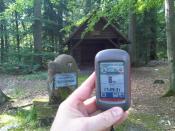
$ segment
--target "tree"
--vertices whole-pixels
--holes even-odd
[[[156,32],[157,28],[156,20],[157,22],[157,17],[156,12],[157,14],[156,7],[152,7],[143,11],[143,15],[142,13],[140,17],[141,18],[143,19],[140,19],[140,28],[137,28],[137,31],[138,29],[140,33],[138,33],[138,34],[140,41],[140,56],[142,53],[142,58],[141,56],[140,61],[143,61],[145,65],[146,64],[151,60],[155,60],[156,58],[156,40],[157,36]]]
[[[150,30],[150,60],[154,60],[157,59],[157,53],[156,55],[157,51],[157,39],[156,41],[157,35],[157,9],[155,8],[153,8],[149,10],[150,18],[150,28],[149,26]]]
[[[174,0],[165,0],[165,12],[166,28],[167,44],[167,51],[168,59],[170,70],[170,88],[166,95],[164,96],[168,96],[175,95],[175,13]]]
[[[44,33],[43,34],[43,38],[45,38],[46,43],[44,43],[44,47],[45,45],[47,48],[47,52],[48,51],[54,52],[55,50],[57,53],[57,45],[58,29],[54,27],[57,26],[57,19],[56,15],[57,15],[55,10],[57,9],[55,7],[54,9],[54,4],[49,0],[44,0],[44,11],[43,16],[44,20],[50,21],[52,22],[45,22],[43,25],[43,29]],[[48,46],[49,43],[51,45],[48,47],[46,46]],[[56,24],[55,25],[55,26],[52,25]]]
[[[129,52],[131,57],[131,61],[132,65],[138,65],[138,53],[137,49],[138,50],[137,46],[136,37],[136,17],[135,6],[135,2],[134,0],[130,0],[130,4],[129,15],[129,22],[128,37],[129,41],[131,42],[129,46]]]
[[[5,44],[4,35],[4,22],[5,24],[4,20],[0,20],[0,38],[1,40],[0,41],[1,45],[0,43],[1,47],[1,63],[5,62],[4,61],[4,48]],[[0,13],[4,12],[5,8],[4,1],[2,0],[0,2]]]
[[[35,51],[34,63],[40,65],[41,67],[42,63],[42,59],[41,55],[42,47],[42,35],[41,37],[42,30],[41,15],[41,0],[34,0],[34,17],[35,21],[34,19],[33,29],[34,45],[34,53]]]
[[[5,62],[4,61],[4,37],[2,33],[3,33],[4,29],[4,27],[2,23],[0,25],[0,31],[2,32],[1,35],[1,63]],[[1,20],[1,22],[2,22],[2,21]]]
[[[97,0],[97,4],[100,5],[101,4],[101,0]]]
[[[165,50],[165,36],[163,4],[163,0],[150,1],[138,0],[83,0],[43,0],[45,1],[37,0],[27,0],[29,1],[21,0],[13,0],[9,1],[1,0],[0,3],[0,46],[1,44],[0,55],[2,65],[8,64],[17,67],[31,67],[32,62],[34,58],[34,64],[38,64],[40,65],[55,56],[55,53],[63,53],[67,51],[67,45],[64,45],[66,39],[70,34],[73,31],[84,21],[85,21],[91,12],[95,12],[91,16],[91,22],[89,22],[88,30],[93,29],[93,25],[97,22],[100,17],[105,17],[109,19],[109,23],[115,24],[119,30],[125,34],[129,33],[128,34],[129,38],[132,43],[130,45],[131,59],[135,65],[139,64],[145,64],[151,59],[155,59],[157,53],[159,57],[162,52],[165,59],[166,57]],[[41,2],[45,2],[43,6],[41,6]],[[122,46],[122,48],[126,48],[126,46]],[[159,18],[157,19],[157,12]],[[162,49],[160,52],[160,45]],[[35,57],[32,57],[34,54],[35,52]],[[130,8],[129,5],[133,5]],[[19,60],[19,54],[21,58]],[[155,22],[156,19],[158,22]]]
[[[48,39],[50,45],[48,49],[49,50],[53,52],[55,51],[56,52],[63,53],[64,51],[64,44],[63,46],[64,40],[64,32],[62,30],[65,24],[66,25],[68,22],[67,17],[68,16],[67,9],[67,4],[68,4],[67,0],[61,0],[56,2],[56,1],[54,2],[50,0],[45,0],[44,3],[44,19],[48,21],[44,23],[44,37]],[[66,19],[67,21],[65,21]],[[48,44],[47,42],[46,44]]]
[[[60,54],[64,52],[63,50],[64,50],[63,38],[64,36],[62,31],[61,33],[61,29],[63,29],[63,15],[65,7],[65,0],[60,0],[60,1],[57,6],[58,10],[57,15],[58,31],[59,31],[58,34],[58,38],[59,44],[58,48],[59,46],[58,50]]]
[[[86,16],[90,11],[91,13],[92,7],[92,0],[86,0],[85,3],[85,10],[84,11]]]
[[[17,11],[14,12],[15,17],[15,21],[16,33],[15,31],[16,35],[16,40],[17,46],[18,58],[20,62],[20,42],[19,29],[19,25],[18,16],[19,16]]]

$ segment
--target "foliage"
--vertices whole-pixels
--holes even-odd
[[[151,0],[145,0],[147,1],[143,0],[138,0],[135,6],[136,6],[137,11],[138,13],[142,13],[146,10],[152,9],[153,8],[162,7],[163,5],[164,0],[153,0],[155,1]]]
[[[47,72],[35,72],[35,73],[21,76],[23,80],[47,80],[48,75]]]
[[[165,25],[164,13],[163,0],[155,0],[157,1],[149,0],[138,0],[134,2],[129,0],[84,0],[86,1],[80,0],[77,1],[73,0],[46,0],[42,1],[42,18],[35,18],[33,10],[34,6],[34,1],[32,0],[25,1],[25,0],[8,1],[2,0],[0,8],[0,25],[4,28],[0,28],[0,37],[1,51],[0,49],[1,72],[12,72],[16,73],[20,72],[25,73],[30,73],[34,72],[39,69],[47,67],[47,62],[52,59],[57,55],[61,53],[65,53],[69,52],[65,42],[67,38],[76,27],[80,25],[88,19],[88,27],[82,36],[82,37],[88,32],[93,31],[93,28],[100,18],[101,17],[106,17],[110,22],[103,28],[105,28],[111,23],[115,25],[120,31],[127,35],[128,31],[129,19],[129,11],[132,7],[136,14],[136,23],[137,27],[136,36],[136,40],[138,47],[139,62],[146,64],[150,60],[149,56],[150,44],[152,40],[156,45],[156,50],[157,58],[162,59],[167,58],[166,52],[166,48]],[[33,25],[35,20],[41,21],[42,25],[42,51],[38,53],[34,53]],[[42,57],[42,65],[34,65],[34,57]],[[151,31],[154,27],[155,32]],[[130,5],[133,3],[135,4],[132,6]]]

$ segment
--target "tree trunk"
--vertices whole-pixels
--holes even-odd
[[[156,60],[157,58],[157,53],[155,52],[157,52],[156,39],[155,38],[151,38],[150,47],[150,60]]]
[[[153,9],[145,10],[143,13],[143,14],[140,19],[141,19],[137,29],[137,39],[139,44],[137,45],[137,49],[139,60],[139,64],[143,64],[143,65],[147,64],[150,60],[155,60],[156,58],[156,37],[157,39],[156,32],[156,27],[157,29],[156,22],[157,18],[156,13],[156,9],[152,8]]]
[[[92,7],[92,0],[86,0],[85,3],[85,12],[84,10],[85,14],[86,15],[91,11]]]
[[[16,31],[16,35],[17,49],[18,55],[19,63],[21,59],[20,54],[20,42],[19,29],[18,15],[18,13],[19,12],[15,11],[15,23]]]
[[[146,10],[144,11],[142,27],[144,31],[143,30],[142,38],[140,42],[142,42],[142,45],[140,46],[141,48],[141,50],[140,50],[143,55],[141,59],[145,65],[146,64],[150,61],[150,56],[151,48],[150,50],[151,44],[151,39],[152,35],[151,28],[152,20],[151,22],[152,15],[150,16],[151,11],[150,10]]]
[[[1,50],[0,49],[1,53],[0,56],[1,54],[1,63],[5,62],[4,61],[4,23],[6,23],[2,20],[0,20],[0,40],[1,38],[0,42]],[[5,8],[4,1],[2,0],[0,2],[0,13],[4,12]]]
[[[34,18],[35,18],[33,26],[33,30],[34,44],[34,50],[35,54],[34,59],[34,64],[37,64],[41,66],[42,64],[42,58],[41,54],[42,48],[42,35],[41,37],[42,30],[41,15],[41,0],[34,0]]]
[[[5,35],[5,47],[6,57],[6,61],[8,61],[8,56],[9,46],[9,42],[8,44],[9,40],[8,42],[9,37],[7,31],[7,25],[5,23],[4,28],[4,32],[6,32]]]
[[[58,21],[57,19],[58,25],[58,31],[59,29],[58,35],[59,47],[58,45],[59,49],[58,50],[60,54],[64,53],[63,49],[64,51],[63,37],[63,32],[61,32],[61,29],[63,29],[63,9],[64,11],[63,6],[63,1],[61,0],[59,6],[58,7],[59,9],[57,15]]]
[[[170,70],[170,88],[166,95],[164,96],[170,96],[175,95],[175,15],[174,4],[174,0],[165,0],[165,13],[166,27],[167,43],[167,51],[168,59]]]
[[[138,55],[137,51],[138,51],[136,40],[136,15],[134,9],[135,11],[134,6],[134,2],[131,0],[130,2],[129,17],[129,25],[128,34],[128,38],[131,43],[128,45],[129,49],[129,52],[131,57],[131,61],[132,65],[136,65],[134,66],[138,65]]]
[[[2,34],[0,34],[1,36],[1,63],[5,62],[4,61],[4,35]],[[3,31],[4,27],[2,23],[0,26],[0,32],[4,33],[4,29]]]
[[[150,22],[150,60],[156,60],[157,58],[157,39],[156,41],[157,35],[157,10],[153,8],[154,9],[150,9],[149,14],[150,17],[151,15]]]

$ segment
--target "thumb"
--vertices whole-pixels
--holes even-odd
[[[95,116],[93,116],[89,118],[89,123],[91,123],[89,128],[91,129],[89,130],[100,131],[98,130],[103,130],[110,127],[115,124],[118,123],[120,123],[120,121],[124,115],[124,114],[123,110],[119,107],[114,107],[106,111]]]

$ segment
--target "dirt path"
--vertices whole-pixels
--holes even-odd
[[[132,71],[132,106],[131,110],[132,114],[144,114],[158,117],[161,119],[157,123],[161,126],[162,130],[173,131],[175,131],[175,97],[163,98],[160,97],[165,93],[168,88],[169,81],[168,78],[168,69],[167,65],[158,65],[160,66],[151,67],[147,67],[133,68]],[[17,98],[17,101],[13,103],[13,106],[26,105],[24,104],[31,103],[33,98],[40,97],[48,97],[47,92],[46,78],[39,80],[35,78],[29,79],[24,79],[24,77],[20,76],[0,75],[0,88],[6,93],[12,95],[12,96]],[[134,126],[127,130],[132,131],[132,130],[136,131],[137,130],[142,131],[141,127],[137,128]],[[160,83],[154,84],[155,80],[163,80],[164,83]]]
[[[168,67],[165,65],[161,66],[153,67],[146,67],[136,68],[132,70],[132,99],[133,103],[132,108],[133,112],[145,114],[149,114],[153,116],[157,116],[160,117],[159,125],[162,126],[163,130],[168,130],[175,131],[175,117],[174,119],[175,113],[175,97],[162,98],[162,96],[166,91],[168,88],[169,83],[168,76]],[[160,83],[154,84],[155,80],[163,81],[165,83]]]
[[[11,106],[15,106],[14,107],[26,105],[32,103],[32,100],[35,98],[42,97],[47,98],[48,96],[46,80],[38,79],[34,78],[37,76],[33,76],[30,78],[31,77],[21,76],[4,75],[0,75],[0,87],[3,91],[4,93],[8,95],[12,98],[14,99],[14,101]]]

